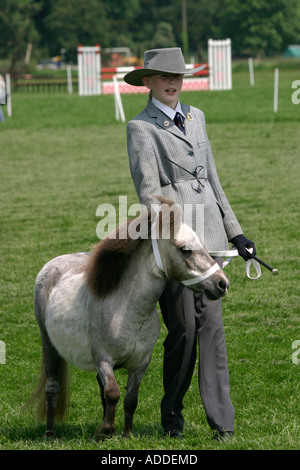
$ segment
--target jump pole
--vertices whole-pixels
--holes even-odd
[[[116,120],[120,120],[120,117],[122,122],[125,122],[125,116],[122,103],[121,97],[118,84],[118,80],[116,75],[114,75],[113,78],[114,90],[115,110],[115,116]]]

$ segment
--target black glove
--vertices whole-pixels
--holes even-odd
[[[255,255],[256,253],[255,245],[253,242],[242,235],[239,235],[230,240],[230,242],[234,244],[237,249],[240,256],[242,256],[245,261],[252,258],[251,257],[247,251],[246,248],[251,249],[249,248],[253,248],[252,254]]]

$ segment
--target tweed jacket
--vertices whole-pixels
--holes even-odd
[[[226,197],[219,180],[211,148],[206,131],[205,117],[201,110],[181,103],[182,110],[186,117],[185,121],[186,135],[181,132],[170,118],[149,101],[145,109],[127,124],[127,140],[130,170],[137,194],[141,204],[150,204],[155,202],[151,196],[160,194],[180,204],[184,212],[185,220],[196,232],[209,251],[228,250],[228,240],[243,233]],[[197,181],[193,173],[196,168],[200,169]],[[201,188],[201,192],[196,192],[197,186]]]

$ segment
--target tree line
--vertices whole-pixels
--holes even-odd
[[[77,44],[88,45],[100,44],[101,48],[128,47],[134,56],[143,57],[144,50],[151,48],[181,46],[187,61],[193,55],[198,60],[204,60],[208,38],[219,39],[231,38],[234,56],[270,56],[281,54],[289,43],[300,43],[300,0],[163,0],[87,0],[83,1],[73,0],[0,0],[0,57],[10,59],[11,69],[15,68],[24,62],[27,45],[33,43],[33,54],[36,60],[46,57],[60,55],[63,49],[67,62],[76,62]]]

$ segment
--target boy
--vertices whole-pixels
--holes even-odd
[[[197,108],[180,103],[178,99],[182,86],[184,75],[199,72],[205,65],[189,71],[186,67],[180,48],[163,48],[145,52],[144,68],[135,70],[127,74],[124,79],[127,83],[137,86],[146,86],[150,91],[149,101],[145,109],[127,124],[127,136],[129,160],[132,177],[140,202],[148,205],[152,202],[151,195],[161,194],[184,207],[193,207],[192,227],[197,233],[197,204],[204,209],[204,233],[198,233],[208,251],[221,251],[228,250],[228,240],[234,244],[243,258],[248,259],[246,248],[252,248],[255,255],[255,244],[245,237],[220,184],[206,130],[204,113]],[[200,392],[208,422],[219,439],[233,435],[234,427],[234,409],[229,396],[229,381],[225,337],[222,319],[222,300],[209,301],[204,294],[196,294],[179,283],[168,281],[159,302],[163,318],[169,332],[164,343],[164,396],[161,403],[161,412],[162,424],[165,434],[175,438],[182,438],[184,423],[182,412],[184,396],[190,385],[196,358],[196,346],[197,340],[199,345],[199,367],[198,376]],[[222,264],[222,258],[215,258],[218,263]]]

